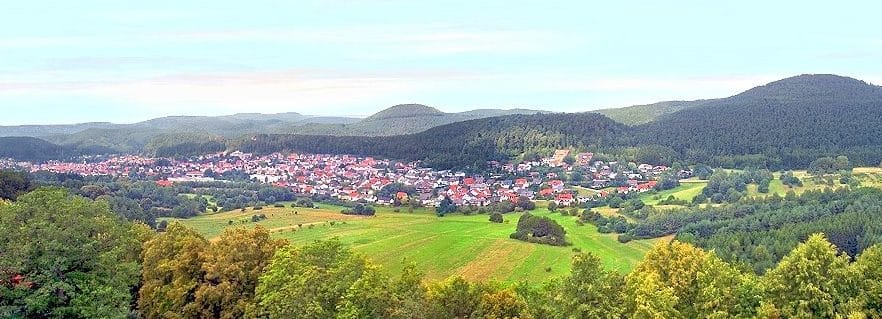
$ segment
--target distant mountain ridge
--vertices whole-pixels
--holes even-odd
[[[435,108],[419,104],[403,104],[390,107],[364,119],[327,116],[311,116],[293,112],[274,114],[244,113],[222,116],[168,116],[130,124],[94,123],[63,125],[0,126],[0,136],[20,136],[37,137],[72,150],[68,154],[100,152],[162,154],[161,150],[178,149],[173,143],[184,141],[194,146],[193,151],[212,150],[217,149],[217,140],[232,140],[250,135],[266,133],[347,136],[387,136],[417,133],[437,126],[474,119],[513,114],[535,114],[543,111],[520,109],[506,110],[486,109],[455,113],[445,113]]]
[[[532,153],[545,153],[556,148],[577,147],[648,162],[670,164],[676,161],[731,167],[799,168],[822,156],[846,155],[858,165],[878,165],[882,157],[882,88],[855,79],[833,75],[801,75],[769,83],[726,98],[699,101],[665,102],[613,110],[571,114],[521,110],[480,110],[458,113],[445,113],[424,105],[413,104],[393,106],[368,119],[342,124],[313,123],[293,125],[278,119],[253,119],[254,115],[242,115],[249,120],[177,118],[164,121],[186,121],[187,127],[176,131],[136,128],[114,129],[90,128],[80,133],[47,137],[49,141],[65,146],[66,153],[137,152],[170,156],[196,154],[212,151],[241,148],[261,152],[283,151],[287,150],[372,155],[401,159],[420,160],[444,167],[479,165],[483,162]],[[151,125],[163,126],[162,121]]]
[[[440,167],[455,167],[465,165],[481,165],[484,161],[511,157],[530,152],[547,153],[556,148],[580,148],[648,163],[671,164],[675,162],[700,163],[726,167],[765,167],[773,169],[806,168],[811,161],[824,156],[846,155],[857,165],[878,165],[882,158],[882,88],[855,79],[832,75],[802,75],[773,82],[727,98],[690,102],[676,102],[671,109],[656,113],[653,120],[638,125],[628,126],[597,113],[513,115],[472,120],[439,126],[417,134],[387,137],[364,138],[291,135],[262,135],[241,145],[244,149],[262,152],[289,150],[360,154],[405,159],[419,159]]]

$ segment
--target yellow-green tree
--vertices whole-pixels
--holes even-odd
[[[139,292],[138,308],[144,318],[198,318],[200,313],[200,307],[192,301],[202,278],[203,253],[209,244],[199,233],[179,223],[175,222],[168,226],[167,230],[144,244],[142,255],[142,286]]]
[[[528,319],[532,318],[528,309],[527,303],[519,296],[511,290],[506,289],[495,291],[487,291],[481,297],[478,310],[474,317],[488,319]]]
[[[677,301],[674,307],[678,312],[687,317],[694,317],[698,315],[695,306],[695,302],[699,293],[698,276],[706,255],[704,251],[689,244],[676,241],[658,243],[647,253],[643,260],[627,278],[631,281],[658,281],[661,287],[670,288]],[[629,282],[630,287],[636,284]],[[652,274],[651,276],[645,274]]]
[[[852,311],[857,311],[865,313],[869,318],[882,318],[882,245],[875,245],[863,251],[863,252],[851,266],[851,275],[855,280],[855,284],[853,288],[856,290],[855,299],[852,303]]]
[[[260,225],[252,229],[242,227],[225,230],[218,239],[212,242],[203,253],[201,269],[202,277],[194,294],[194,303],[199,307],[199,317],[206,318],[213,318],[230,319],[243,317],[247,309],[254,307],[254,293],[260,276],[277,250],[285,245],[285,241],[272,239],[268,230]]]
[[[816,234],[809,237],[807,241],[799,245],[779,262],[779,264],[764,276],[763,282],[766,292],[766,301],[774,305],[784,318],[832,318],[838,315],[847,315],[844,308],[850,297],[848,291],[848,257],[837,253],[836,249],[822,234]]]
[[[633,272],[627,276],[625,289],[627,297],[625,304],[627,308],[625,317],[637,319],[656,319],[687,318],[676,309],[679,299],[673,287],[666,286],[657,273],[653,272]]]

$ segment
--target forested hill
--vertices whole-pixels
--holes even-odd
[[[710,163],[760,166],[764,163],[774,166],[803,167],[818,157],[839,154],[845,155],[859,163],[877,165],[882,155],[882,88],[855,79],[832,75],[801,75],[767,84],[728,98],[710,101],[699,106],[685,109],[662,117],[637,129],[637,143],[654,143],[670,146],[691,161]]]
[[[628,127],[599,114],[590,113],[574,114],[554,114],[514,115],[479,119],[444,125],[416,134],[386,137],[347,137],[296,135],[259,135],[245,141],[241,146],[242,150],[249,152],[264,153],[286,150],[320,153],[344,153],[369,156],[379,156],[407,160],[423,160],[429,165],[439,168],[466,166],[480,166],[489,160],[500,160],[528,152],[546,153],[561,147],[597,148],[616,145],[623,134],[627,133]]]
[[[61,157],[63,153],[63,147],[37,138],[27,137],[0,137],[0,158],[14,158],[19,160],[32,161],[43,161],[51,159],[56,159]]]
[[[695,101],[667,101],[643,105],[637,105],[619,108],[602,109],[593,111],[604,115],[618,122],[629,125],[637,125],[651,122],[664,115],[676,112],[685,109],[701,105],[712,100],[697,100]]]

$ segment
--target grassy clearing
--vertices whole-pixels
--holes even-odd
[[[689,182],[681,183],[678,187],[653,194],[642,194],[638,197],[646,204],[655,206],[661,201],[668,198],[670,196],[674,196],[675,198],[685,200],[691,202],[693,198],[701,192],[707,184],[707,181],[691,181]]]
[[[631,270],[644,254],[658,240],[644,240],[621,244],[616,239],[616,235],[598,233],[593,225],[578,226],[574,217],[549,212],[543,208],[535,210],[534,214],[548,216],[558,221],[568,231],[568,238],[574,245],[567,247],[556,247],[527,243],[507,238],[514,231],[519,213],[505,214],[505,224],[489,223],[487,214],[467,216],[456,214],[440,218],[424,208],[412,213],[394,213],[390,208],[380,207],[375,217],[346,216],[340,213],[338,207],[324,206],[319,209],[268,208],[258,211],[249,210],[205,215],[181,221],[211,238],[216,236],[226,227],[262,225],[272,230],[276,237],[288,239],[292,243],[298,245],[336,237],[394,274],[399,272],[407,262],[412,262],[431,279],[442,279],[452,275],[459,275],[472,280],[489,280],[509,283],[521,281],[539,282],[568,273],[574,248],[598,255],[607,268],[625,272]],[[250,223],[250,215],[265,214],[269,219],[255,223]]]

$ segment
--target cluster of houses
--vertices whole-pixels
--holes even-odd
[[[620,165],[615,162],[594,161],[592,153],[581,153],[571,156],[569,150],[557,150],[552,157],[519,163],[490,163],[502,174],[467,174],[463,172],[425,168],[414,162],[410,163],[347,155],[311,154],[274,154],[263,156],[240,152],[210,154],[186,160],[159,159],[130,155],[113,157],[102,161],[76,163],[50,162],[40,164],[0,162],[0,165],[23,167],[33,172],[44,171],[79,174],[88,176],[97,175],[124,176],[153,180],[160,186],[169,186],[179,182],[205,182],[225,179],[232,175],[246,177],[253,181],[290,189],[299,194],[328,196],[344,200],[384,204],[416,202],[426,206],[436,206],[446,197],[458,205],[486,206],[505,201],[516,203],[520,200],[548,199],[564,206],[608,195],[611,191],[624,192],[641,192],[653,189],[658,175],[668,170],[667,167],[631,163]],[[579,196],[573,189],[572,174],[581,175],[579,185],[587,185],[593,192]],[[384,187],[393,185],[408,191],[383,192]]]

